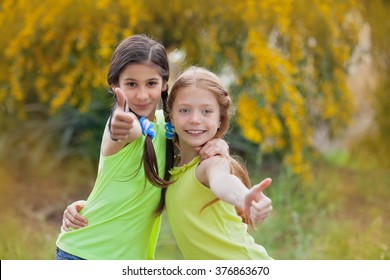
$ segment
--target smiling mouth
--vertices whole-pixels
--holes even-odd
[[[206,130],[186,130],[185,129],[186,133],[193,135],[198,135],[202,134],[206,132]]]
[[[135,106],[139,108],[145,108],[149,106],[149,104],[136,104]]]

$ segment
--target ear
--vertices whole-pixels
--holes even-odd
[[[173,120],[171,113],[169,116],[171,124],[173,125],[171,126],[175,126],[174,122],[174,118]]]
[[[220,128],[221,124],[221,119],[218,124],[218,128]]]
[[[168,83],[165,83],[162,87],[162,91],[164,91],[168,90]]]
[[[116,93],[115,92],[115,88],[119,87],[118,86],[114,84],[111,84],[110,86],[113,93]],[[116,94],[114,94],[114,95],[115,95]]]

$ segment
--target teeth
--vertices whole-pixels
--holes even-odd
[[[187,130],[188,133],[193,134],[199,134],[203,133],[203,130]]]

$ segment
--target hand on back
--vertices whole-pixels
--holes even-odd
[[[82,200],[80,200],[74,202],[68,206],[65,210],[63,214],[62,226],[65,231],[70,231],[70,227],[77,229],[86,226],[88,221],[82,215],[78,214],[85,205],[86,201]]]

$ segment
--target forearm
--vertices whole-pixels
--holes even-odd
[[[238,177],[230,174],[220,174],[219,175],[217,171],[212,177],[210,181],[210,188],[213,193],[220,199],[233,205],[240,208],[243,206],[244,202],[245,195],[247,194],[248,190]]]

